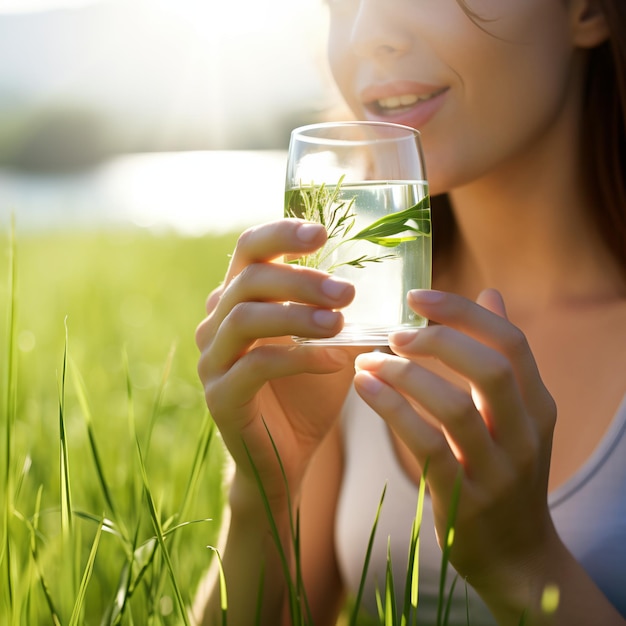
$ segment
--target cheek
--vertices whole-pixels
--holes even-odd
[[[327,58],[330,70],[335,83],[338,89],[348,105],[353,109],[357,105],[352,94],[352,83],[356,70],[355,62],[347,44],[349,34],[345,32],[345,29],[331,24],[328,35],[327,44]]]
[[[559,47],[549,42],[537,42],[539,44],[522,48],[503,48],[499,54],[473,55],[471,67],[459,68],[458,75],[463,78],[455,87],[445,114],[433,124],[422,131],[426,162],[433,193],[446,191],[454,187],[468,183],[503,163],[519,157],[536,147],[565,113],[577,94],[577,83],[573,77],[571,52],[564,46]]]

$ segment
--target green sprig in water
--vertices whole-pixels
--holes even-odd
[[[364,241],[388,248],[394,248],[402,243],[415,240],[418,236],[430,236],[430,220],[429,197],[425,197],[416,204],[402,211],[394,212],[384,216],[350,237],[356,218],[353,208],[356,197],[345,199],[340,198],[344,176],[342,176],[334,187],[312,184],[287,191],[285,199],[285,215],[321,224],[326,228],[328,235],[327,244],[319,250],[289,262],[302,266],[321,269],[338,247],[349,242]],[[345,265],[363,269],[367,263],[379,263],[385,260],[396,258],[394,253],[379,255],[361,255],[353,259],[332,265],[325,270],[331,273],[339,267]]]

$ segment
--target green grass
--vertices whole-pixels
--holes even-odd
[[[236,236],[186,238],[135,230],[111,232],[12,233],[7,229],[0,232],[0,338],[0,476],[0,624],[78,626],[113,624],[151,626],[191,623],[187,615],[198,583],[215,553],[225,495],[222,479],[225,454],[207,411],[196,371],[195,327],[204,314],[204,297],[223,277]],[[395,608],[391,566],[379,599],[379,615],[367,618],[359,610],[362,590],[347,604],[339,623],[408,626],[415,623],[418,579],[419,531],[425,486],[422,480],[408,556],[404,606]],[[311,623],[298,572],[292,581],[284,564],[291,591],[294,626]],[[448,620],[444,587],[457,500],[451,508],[446,544],[443,555],[438,624],[444,626]],[[299,534],[297,518],[292,521],[292,537],[297,549]],[[226,592],[223,588],[224,620],[227,612]],[[372,540],[378,518],[372,520]]]
[[[189,238],[134,231],[119,232],[16,234],[13,245],[9,227],[0,232],[0,426],[0,447],[4,456],[0,478],[2,517],[0,532],[0,624],[182,624],[200,577],[214,553],[206,547],[216,544],[224,498],[222,485],[223,449],[213,431],[196,372],[197,353],[193,332],[204,311],[204,298],[223,276],[234,236]]]

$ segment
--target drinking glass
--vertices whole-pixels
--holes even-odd
[[[353,283],[356,291],[355,300],[343,310],[345,322],[343,330],[334,337],[321,339],[294,337],[297,342],[318,343],[329,345],[387,345],[389,332],[398,330],[426,326],[427,320],[413,312],[407,305],[407,291],[416,288],[431,288],[431,224],[430,201],[419,132],[412,128],[390,123],[357,121],[316,124],[296,128],[291,134],[287,165],[284,215],[322,223],[328,231],[328,240],[324,247],[314,253],[288,262],[322,270]]]

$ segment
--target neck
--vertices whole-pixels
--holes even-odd
[[[602,206],[595,206],[585,188],[577,134],[571,129],[578,127],[565,120],[541,144],[485,177],[454,190],[450,196],[460,235],[451,263],[451,276],[457,290],[472,298],[484,287],[495,287],[501,291],[509,305],[522,314],[530,308],[588,304],[623,296],[625,288],[621,273],[600,238],[593,222],[593,212],[602,210]]]

